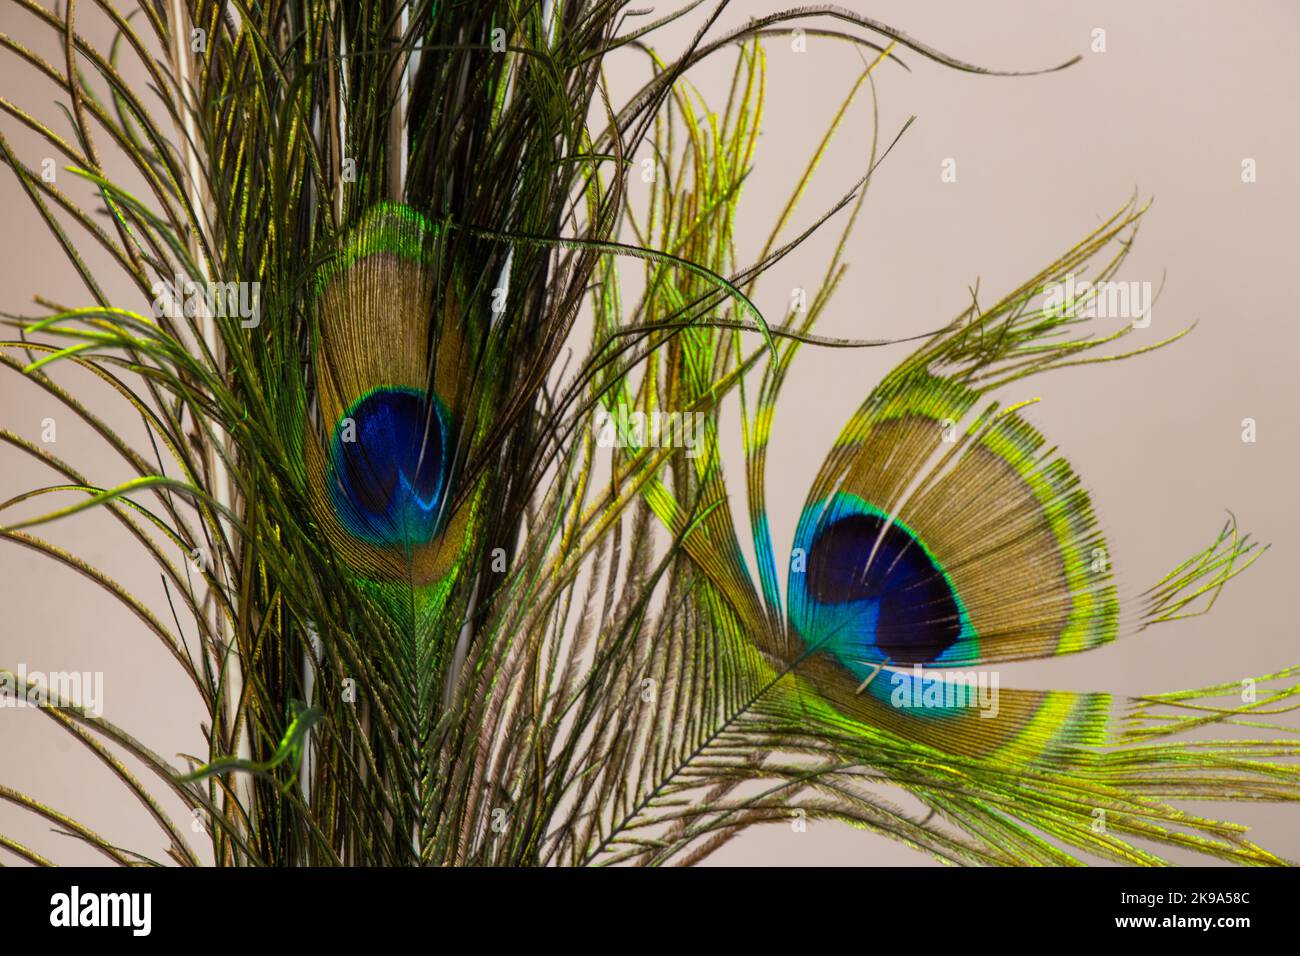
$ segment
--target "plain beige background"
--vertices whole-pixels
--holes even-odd
[[[1031,380],[1007,397],[1044,399],[1029,415],[1070,458],[1092,492],[1125,593],[1137,593],[1212,538],[1231,508],[1243,526],[1274,546],[1258,565],[1227,589],[1211,616],[1160,627],[1085,656],[1003,668],[1002,684],[1135,693],[1207,685],[1276,670],[1297,659],[1295,559],[1300,527],[1295,498],[1298,327],[1290,291],[1297,256],[1300,54],[1300,4],[1289,2],[859,2],[849,5],[960,58],[993,68],[1033,69],[1084,56],[1064,73],[1022,78],[968,76],[901,52],[912,73],[887,64],[877,72],[882,137],[887,141],[913,113],[918,119],[877,173],[848,257],[853,266],[819,331],[847,337],[904,336],[935,327],[962,310],[977,278],[986,304],[1065,250],[1134,193],[1156,199],[1121,279],[1166,283],[1143,343],[1198,321],[1190,338],[1153,356]],[[0,663],[44,670],[104,670],[108,716],[166,755],[200,748],[198,706],[179,689],[177,669],[134,618],[77,575],[25,550],[0,546]],[[766,128],[739,215],[752,257],[863,61],[845,44],[810,36],[803,54],[781,37],[769,41]],[[778,552],[788,546],[808,484],[848,415],[906,347],[867,351],[803,350],[776,416],[770,464],[771,523]],[[0,710],[0,783],[19,787],[89,823],[118,844],[158,851],[156,829],[82,749],[38,713]],[[79,305],[85,296],[6,169],[0,177],[0,310],[28,313],[33,292]],[[751,830],[711,859],[730,864],[926,864],[926,858],[883,839],[831,823],[813,823],[801,834],[784,825]],[[0,426],[38,440],[45,415],[57,415],[59,454],[105,484],[128,476],[111,454],[35,389],[7,371],[0,375]],[[168,613],[157,574],[126,545],[115,521],[90,513],[40,532],[108,571],[164,618]],[[864,172],[870,141],[870,98],[862,95],[796,217],[803,225],[834,201]],[[758,306],[780,316],[791,288],[820,281],[835,226],[759,284]],[[1254,837],[1279,853],[1300,858],[1300,813],[1292,806],[1231,807],[1225,815],[1257,826]],[[40,821],[0,803],[0,830],[64,861],[98,859]],[[0,92],[58,124],[53,90],[10,56],[1,56]],[[0,500],[54,478],[8,446],[0,447]],[[57,62],[57,48],[11,0],[0,0],[0,31],[24,38]],[[134,441],[144,438],[111,394],[62,369],[53,377],[88,393]],[[733,60],[728,52],[691,74],[700,91],[720,105]],[[0,120],[12,147],[34,164],[49,151],[12,121]],[[779,9],[780,3],[736,1],[721,24]],[[615,89],[627,89],[644,67],[631,53],[610,76]],[[670,52],[692,32],[681,27],[657,41]],[[1257,161],[1258,182],[1240,182],[1244,158]],[[939,180],[944,159],[957,160],[957,183]],[[1242,419],[1257,422],[1258,442],[1241,442]],[[1106,53],[1089,52],[1096,28],[1106,30]],[[729,460],[740,461],[738,433]]]

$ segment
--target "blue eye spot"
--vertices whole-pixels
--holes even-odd
[[[806,572],[792,583],[791,613],[803,640],[829,652],[854,673],[870,673],[872,663],[887,660],[894,664],[923,664],[936,661],[959,642],[971,636],[964,609],[947,574],[911,530],[862,502],[827,512],[808,545]]]
[[[340,520],[356,537],[376,545],[407,547],[431,541],[440,524],[450,445],[448,415],[436,397],[431,403],[421,391],[404,388],[381,388],[361,398],[335,425],[330,445],[331,501]]]

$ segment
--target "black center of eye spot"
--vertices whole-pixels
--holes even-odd
[[[880,651],[895,663],[925,663],[935,660],[960,639],[962,628],[960,605],[946,576],[911,531],[875,513],[855,513],[833,519],[818,530],[807,556],[807,593],[814,602],[828,606],[873,599],[880,603],[873,640]]]

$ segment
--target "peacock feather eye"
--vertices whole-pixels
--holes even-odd
[[[438,531],[447,479],[450,444],[448,413],[436,397],[431,400],[415,388],[379,388],[356,401],[334,428],[330,446],[332,505],[341,522],[357,537],[374,545],[404,547],[429,542]]]
[[[950,576],[916,530],[855,494],[838,492],[809,504],[800,527],[807,567],[790,579],[790,620],[795,633],[809,649],[826,654],[857,681],[865,679],[883,661],[896,665],[927,664],[969,657],[978,643],[971,617]]]
[[[324,534],[403,630],[429,628],[457,568],[474,512],[474,493],[452,499],[456,436],[469,428],[461,372],[470,362],[460,308],[452,284],[435,281],[433,266],[441,248],[442,230],[412,207],[382,202],[366,214],[319,271],[312,306],[319,333],[321,359],[316,366],[316,387],[325,435],[302,443],[304,468],[315,514]]]
[[[911,530],[875,511],[863,511],[836,518],[820,528],[808,552],[807,582],[808,598],[816,605],[857,605],[858,639],[870,642],[883,657],[899,664],[930,663],[956,644],[962,636],[964,614],[951,583],[934,558]]]

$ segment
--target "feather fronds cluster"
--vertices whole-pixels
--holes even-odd
[[[1081,479],[1005,391],[1031,375],[1123,356],[1123,336],[1043,303],[1043,287],[1098,262],[1102,279],[1119,270],[1145,208],[1132,202],[992,307],[970,309],[931,334],[862,400],[807,492],[791,555],[777,554],[768,518],[767,453],[777,399],[801,349],[882,345],[818,337],[866,189],[887,149],[875,150],[859,181],[808,230],[790,236],[789,216],[835,129],[831,128],[756,261],[737,262],[736,211],[759,148],[767,36],[814,17],[866,55],[851,99],[882,65],[908,54],[983,73],[879,22],[828,5],[772,15],[723,31],[714,7],[682,54],[665,59],[654,34],[702,5],[651,18],[620,0],[144,2],[128,17],[107,0],[70,1],[62,13],[14,0],[66,53],[58,64],[2,34],[0,47],[62,90],[67,124],[45,125],[6,92],[0,110],[47,141],[68,174],[93,187],[100,217],[46,179],[0,138],[0,153],[84,286],[36,298],[44,314],[11,318],[0,362],[61,402],[116,449],[135,477],[107,488],[9,430],[0,438],[61,476],[0,508],[0,547],[26,547],[79,570],[134,611],[165,646],[204,707],[208,751],[178,767],[127,730],[56,700],[44,712],[111,768],[159,825],[174,863],[230,865],[657,864],[696,862],[748,826],[804,815],[868,828],[950,862],[980,864],[1161,863],[1164,848],[1183,848],[1241,863],[1282,863],[1238,827],[1186,811],[1187,800],[1300,800],[1294,744],[1264,729],[1297,693],[1295,667],[1267,676],[1256,700],[1238,701],[1235,684],[1120,701],[1105,695],[1004,688],[996,717],[962,706],[963,685],[926,683],[917,667],[959,668],[1081,652],[1201,610],[1264,550],[1232,525],[1128,607],[1103,561],[1104,537]],[[163,578],[172,610],[161,614],[35,530],[92,507],[108,511]],[[758,277],[820,227],[842,230],[833,258],[805,307],[775,322],[752,303]],[[150,447],[133,447],[51,374],[71,363],[101,378],[144,420]],[[5,784],[0,797],[54,821],[117,863],[151,862]],[[736,63],[726,103],[709,105],[686,80],[692,66],[723,55]],[[648,79],[623,102],[613,102],[603,77],[610,57],[641,55]],[[744,466],[724,471],[724,400],[740,408]],[[696,429],[689,447],[657,440],[638,424],[653,418]],[[162,793],[205,821],[203,847],[156,798]],[[625,179],[645,155],[655,167],[645,203],[632,200]],[[89,12],[112,25],[112,46],[96,47],[81,29]],[[8,507],[50,494],[60,503],[20,521]],[[190,300],[164,291],[173,278],[218,293]],[[0,835],[3,848],[33,863],[49,862],[36,850]],[[924,806],[918,815],[880,796],[885,787]],[[934,707],[899,707],[897,694],[934,695]],[[638,294],[624,293],[627,268],[644,274]],[[139,780],[114,754],[149,768]],[[1207,733],[1245,727],[1245,740]]]

